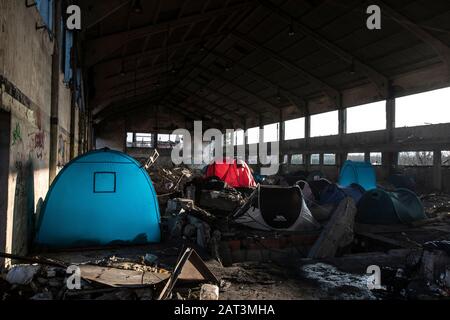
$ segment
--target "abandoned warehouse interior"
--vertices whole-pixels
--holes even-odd
[[[356,0],[77,0],[0,0],[0,299],[68,300],[89,299],[112,300],[282,299],[449,299],[450,287],[450,3],[446,0],[374,0],[369,2]],[[66,269],[75,264],[81,271],[81,288],[69,288]],[[378,266],[382,283],[372,282],[368,266]],[[69,19],[76,19],[81,16],[80,28],[70,28]]]

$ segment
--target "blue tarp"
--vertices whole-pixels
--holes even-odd
[[[355,201],[355,205],[363,195],[365,191],[360,185],[356,184],[352,184],[348,187],[342,187],[335,184],[329,184],[323,191],[320,195],[320,205],[335,204],[339,204],[345,197],[350,197]]]
[[[35,242],[39,246],[61,248],[87,246],[95,246],[116,244],[160,242],[160,217],[157,197],[150,178],[144,168],[133,158],[120,152],[103,149],[90,152],[75,159],[65,166],[50,187],[39,217]]]
[[[348,160],[345,161],[340,173],[339,180],[339,185],[346,187],[354,183],[358,184],[366,190],[376,189],[376,176],[375,171],[372,165],[368,162],[357,162]]]
[[[419,220],[425,219],[426,217],[422,203],[415,193],[407,189],[400,188],[391,192],[380,189],[374,189],[365,193],[358,203],[358,212],[356,217],[356,221],[367,224],[379,224],[384,225],[404,223],[408,223]]]

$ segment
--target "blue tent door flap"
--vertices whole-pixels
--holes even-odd
[[[123,153],[106,149],[90,152],[75,159],[65,166],[50,187],[38,220],[35,242],[36,246],[60,248],[122,244],[140,244],[160,241],[160,217],[157,197],[150,178],[147,173],[136,160]]]

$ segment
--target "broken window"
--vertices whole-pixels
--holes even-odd
[[[131,132],[127,132],[126,145],[128,147],[133,147],[133,133]]]
[[[347,108],[347,133],[365,132],[370,131],[382,130],[386,129],[386,101],[382,101],[358,106]]]
[[[299,165],[303,164],[303,155],[301,154],[293,154],[291,157],[291,164],[295,165]]]
[[[242,130],[236,130],[234,133],[234,145],[244,145],[245,139],[245,132]]]
[[[320,163],[320,154],[311,154],[310,160],[310,164],[313,165],[319,165]]]
[[[445,166],[450,166],[450,151],[442,151],[441,154],[442,165]]]
[[[259,135],[260,131],[259,127],[255,127],[247,130],[248,138],[248,144],[255,144],[259,143]]]
[[[364,162],[365,160],[365,154],[363,153],[349,153],[347,156],[347,160],[355,161],[360,162]]]
[[[180,143],[182,143],[183,139],[182,135],[162,134],[158,134],[157,140],[158,148],[172,148],[176,145]]]
[[[433,165],[433,152],[431,151],[413,151],[411,152],[399,152],[398,157],[398,165],[405,166],[429,166]]]
[[[336,163],[336,156],[337,155],[333,154],[328,153],[330,154],[324,154],[324,157],[323,162],[324,160],[324,165],[335,165]]]
[[[231,132],[226,132],[224,136],[223,134],[224,139],[223,142],[223,146],[228,146],[233,145],[234,137],[233,138],[233,133]]]
[[[274,124],[269,124],[264,126],[264,141],[265,143],[270,142],[274,142],[279,140],[279,123],[272,123]]]
[[[290,121],[285,121],[285,129],[284,140],[303,139],[305,136],[305,118],[296,118],[298,119],[288,120]]]
[[[436,124],[441,123],[450,123],[450,87],[442,89],[416,94],[403,97],[396,99],[396,127],[405,127]]]
[[[248,156],[248,164],[257,164],[258,158],[257,156],[250,156],[252,155]]]
[[[311,116],[311,132],[310,137],[326,136],[337,135],[339,131],[338,126],[338,111],[332,111],[328,112],[319,114]]]
[[[141,148],[151,148],[153,147],[152,134],[148,133],[136,133],[136,139],[134,143],[134,147]]]
[[[382,165],[382,153],[380,152],[371,152],[370,155],[370,161],[372,165]]]

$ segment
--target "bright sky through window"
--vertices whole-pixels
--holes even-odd
[[[386,101],[380,101],[378,102],[372,103],[359,106],[353,107],[347,109],[347,133],[351,133],[371,131],[380,130],[386,129]]]
[[[259,143],[259,127],[256,127],[248,129],[247,133],[248,135],[248,144],[252,144]]]
[[[301,139],[304,138],[305,132],[305,118],[296,118],[298,119],[289,120],[285,122],[285,140]]]
[[[311,137],[325,136],[336,135],[338,134],[338,111],[333,111],[319,114],[311,116]]]
[[[396,127],[404,127],[425,125],[442,123],[446,123],[450,122],[450,87],[442,89],[436,90],[398,98],[396,100]]]
[[[279,134],[278,125],[280,124],[276,123],[272,123],[274,124],[269,124],[264,126],[264,142],[271,142],[278,141],[278,132]]]

